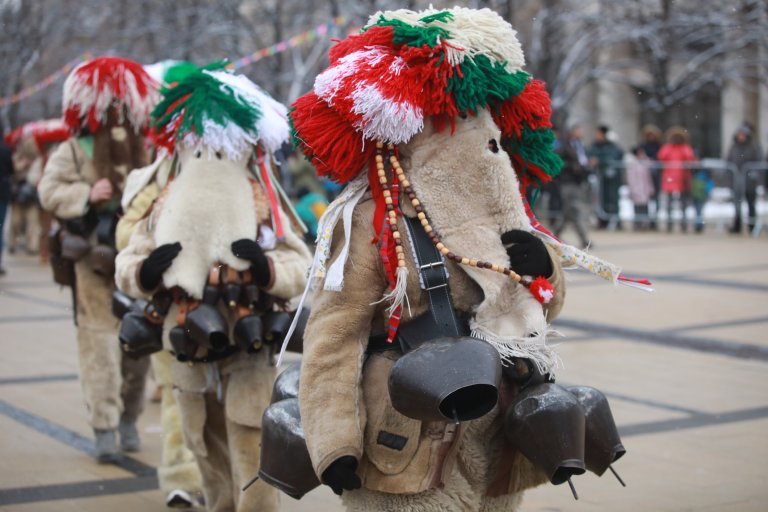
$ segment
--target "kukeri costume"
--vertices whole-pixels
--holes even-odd
[[[175,508],[190,508],[202,499],[202,487],[200,474],[194,454],[184,444],[178,405],[174,396],[171,375],[172,354],[166,350],[161,350],[150,355],[154,380],[161,388],[161,424],[163,435],[161,461],[158,467],[158,482],[161,490],[165,493],[167,506]],[[156,160],[146,167],[133,170],[128,176],[121,201],[123,213],[116,230],[117,249],[121,250],[126,247],[137,224],[149,214],[154,203],[167,183],[170,172],[171,161],[166,151],[157,151]],[[199,69],[195,66],[183,61],[164,61],[144,67],[158,82],[166,86],[175,84],[189,73]],[[135,307],[135,303],[125,295],[115,297],[119,312],[125,314]],[[155,336],[155,343],[162,343],[159,336]],[[134,352],[125,352],[130,356]]]
[[[119,212],[119,197],[128,170],[146,165],[143,135],[149,121],[150,111],[156,101],[156,85],[139,64],[129,60],[103,56],[82,64],[68,76],[64,86],[64,119],[73,136],[58,147],[48,160],[38,190],[42,206],[60,220],[64,230],[51,256],[56,282],[73,285],[75,298],[80,377],[91,425],[96,432],[96,456],[101,461],[110,461],[117,456],[115,429],[120,429],[122,449],[130,451],[139,450],[139,439],[135,424],[143,405],[143,394],[149,361],[145,358],[135,360],[122,356],[117,340],[117,321],[109,310],[114,284],[114,230]],[[91,201],[97,188],[103,191],[95,202]]]
[[[277,491],[260,482],[243,494],[240,489],[258,470],[261,416],[268,402],[274,374],[271,351],[264,335],[275,302],[282,303],[300,293],[305,284],[309,252],[284,212],[285,202],[270,167],[274,164],[272,154],[288,136],[286,110],[244,77],[217,71],[196,71],[165,92],[165,97],[155,110],[157,142],[173,155],[168,182],[149,215],[138,224],[126,249],[117,256],[117,285],[130,296],[151,300],[141,313],[156,324],[164,323],[165,342],[179,360],[172,364],[171,376],[181,414],[185,440],[196,457],[201,472],[206,505],[209,510],[277,510]]]
[[[50,153],[58,144],[68,139],[70,135],[69,129],[60,118],[28,122],[5,136],[5,140],[13,149],[13,157],[15,170],[14,189],[9,236],[9,252],[13,252],[19,237],[23,232],[27,253],[40,253],[42,261],[47,262],[47,246],[44,242],[51,225],[50,214],[40,208],[37,192],[37,186],[41,178],[44,167]]]
[[[457,8],[441,11],[392,11],[375,14],[361,32],[338,43],[330,51],[330,67],[316,78],[314,90],[296,101],[291,116],[297,144],[321,174],[348,186],[320,220],[317,250],[310,275],[316,286],[306,331],[298,397],[304,436],[316,478],[331,486],[350,510],[466,511],[515,510],[524,490],[549,480],[560,484],[584,469],[585,413],[576,396],[549,382],[558,359],[546,343],[549,322],[559,313],[565,293],[560,261],[565,258],[608,276],[617,269],[543,234],[520,192],[524,186],[548,181],[558,171],[560,160],[553,154],[549,98],[542,84],[523,71],[523,55],[512,28],[492,11]],[[534,392],[552,396],[566,418],[574,441],[550,458],[526,450],[537,432],[521,432],[536,409],[529,406],[517,418],[518,404]],[[296,497],[311,488],[311,482],[274,483]],[[556,452],[559,438],[550,436],[537,446]],[[293,415],[289,398],[271,406],[287,415]],[[543,424],[553,426],[552,409],[542,407]]]

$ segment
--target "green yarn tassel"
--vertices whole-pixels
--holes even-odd
[[[261,111],[253,105],[241,102],[231,89],[214,78],[199,70],[195,70],[173,87],[162,90],[163,99],[152,112],[155,127],[159,132],[179,114],[183,111],[183,118],[176,132],[176,139],[181,140],[188,132],[202,137],[205,120],[224,126],[232,122],[245,131],[251,131],[261,117]]]
[[[506,138],[501,142],[504,149],[511,153],[515,153],[519,155],[523,161],[534,164],[540,168],[549,176],[553,178],[559,175],[563,162],[559,156],[552,150],[555,139],[554,132],[550,129],[546,128],[534,130],[527,126],[522,129],[522,136],[520,139],[514,138]],[[535,181],[540,181],[536,176],[530,175]]]
[[[454,18],[453,14],[449,10],[445,10],[429,15],[425,16],[419,19],[419,21],[426,24],[431,23],[435,21],[446,23]]]
[[[449,31],[441,27],[415,27],[398,19],[386,19],[382,14],[377,21],[375,26],[391,26],[393,29],[393,42],[411,47],[421,47],[425,45],[433,48],[439,44],[439,40],[450,36]],[[436,16],[441,13],[439,13],[431,16]],[[451,17],[450,13],[446,13]]]
[[[500,102],[510,97],[519,95],[525,87],[530,77],[528,73],[521,71],[509,74],[504,68],[504,64],[493,61],[484,55],[476,55],[472,58],[467,57],[459,67],[461,76],[457,73],[448,78],[448,88],[453,94],[459,111],[472,111],[485,106],[496,100]]]

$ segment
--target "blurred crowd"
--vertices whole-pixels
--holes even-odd
[[[672,126],[664,132],[653,124],[643,127],[638,141],[633,145],[619,143],[608,126],[598,126],[591,144],[586,143],[583,128],[576,123],[563,132],[556,130],[555,149],[564,162],[559,178],[538,191],[531,190],[529,198],[539,218],[548,222],[558,237],[568,227],[572,227],[584,248],[590,244],[589,228],[622,230],[627,216],[620,209],[620,202],[625,195],[634,207],[631,216],[632,228],[637,231],[665,229],[671,233],[677,224],[682,232],[688,232],[692,212],[692,229],[697,233],[703,232],[705,225],[704,209],[716,186],[725,191],[726,201],[732,204],[731,233],[753,232],[760,226],[757,205],[758,196],[765,191],[768,184],[768,166],[761,146],[753,136],[754,127],[745,121],[734,134],[730,147],[722,160],[700,159],[697,150],[690,143],[687,130],[680,126]]]

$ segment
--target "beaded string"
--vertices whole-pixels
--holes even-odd
[[[395,245],[395,250],[397,261],[397,268],[406,268],[404,252],[400,233],[397,226],[397,214],[391,192],[389,188],[386,170],[385,169],[383,150],[385,146],[379,140],[376,144],[376,154],[375,159],[378,179],[381,186],[387,213],[387,222],[391,230]]]
[[[417,217],[433,244],[444,257],[463,265],[490,270],[504,275],[516,282],[528,287],[531,283],[532,279],[527,276],[523,277],[507,267],[495,264],[478,259],[464,257],[450,250],[441,240],[439,235],[430,224],[426,211],[413,190],[399,162],[394,150],[394,145],[390,144],[387,148],[389,156],[389,161],[401,186],[404,193],[408,198],[417,213]],[[384,186],[384,194],[387,205],[389,223],[393,230],[397,246],[398,266],[405,265],[404,257],[399,234],[396,230],[396,215],[394,208],[390,208],[392,199],[387,200],[388,191],[386,187],[387,180],[382,153],[383,144],[378,141],[376,159],[379,181]]]

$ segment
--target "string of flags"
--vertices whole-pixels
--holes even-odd
[[[345,25],[348,19],[344,16],[338,16],[330,21],[322,24],[284,40],[236,60],[231,65],[236,69],[243,68],[267,57],[275,55],[312,41],[327,34],[331,28]],[[38,82],[23,89],[17,93],[6,97],[0,97],[0,108],[12,104],[18,103],[31,96],[49,87],[69,73],[77,65],[94,57],[90,52],[86,52],[66,64],[61,68]]]
[[[347,22],[346,16],[339,16],[328,22],[323,24],[268,47],[263,48],[251,54],[241,58],[233,62],[233,68],[238,69],[254,63],[264,58],[278,54],[290,49],[315,40],[319,37],[326,35],[331,28],[345,25]]]
[[[61,78],[66,76],[73,68],[82,62],[89,60],[93,57],[90,52],[86,52],[67,63],[60,69],[49,75],[39,82],[24,88],[20,91],[10,96],[0,98],[0,107],[11,104],[17,103],[47,88],[57,81]]]

